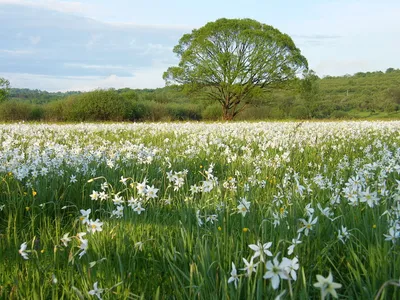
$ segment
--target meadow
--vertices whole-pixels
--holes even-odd
[[[400,134],[400,121],[365,122],[288,122],[80,124],[66,125],[34,124],[0,124],[0,299],[333,299],[400,299]]]

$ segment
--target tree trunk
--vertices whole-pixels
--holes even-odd
[[[234,116],[233,117],[233,112],[229,110],[230,109],[224,106],[222,107],[223,111],[223,120],[227,121],[231,121],[232,120]]]

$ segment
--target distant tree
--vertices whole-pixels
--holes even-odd
[[[300,97],[302,104],[305,108],[307,112],[308,118],[312,118],[314,117],[320,101],[320,95],[319,78],[313,70],[303,71],[303,77],[300,81],[299,85]]]
[[[231,120],[251,103],[252,99],[259,96],[263,90],[271,85],[284,82],[295,77],[297,72],[308,68],[307,61],[290,37],[271,26],[263,24],[251,19],[218,19],[217,21],[208,23],[202,27],[182,36],[178,45],[174,47],[174,51],[180,59],[179,65],[168,69],[163,76],[167,84],[183,84],[195,90],[201,90],[207,93],[209,98],[219,102],[222,108],[224,120]]]
[[[395,69],[393,68],[388,68],[386,71],[386,73],[391,73],[395,71]]]
[[[0,103],[4,101],[8,98],[10,90],[10,83],[7,79],[3,78],[0,78]]]

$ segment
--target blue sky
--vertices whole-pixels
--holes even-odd
[[[224,1],[218,0],[187,1],[179,0],[160,1],[98,0],[0,0],[0,76],[9,79],[13,87],[35,88],[49,91],[90,90],[97,88],[153,88],[165,86],[161,75],[168,67],[179,63],[172,50],[182,35],[209,22],[222,17],[231,18],[252,18],[275,27],[281,31],[290,35],[319,76],[352,74],[361,71],[385,70],[390,67],[400,68],[400,39],[400,1],[390,0],[373,1],[367,0],[313,0],[277,0],[273,1],[237,0]]]

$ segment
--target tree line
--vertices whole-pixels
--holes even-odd
[[[52,93],[44,91],[26,89],[10,88],[7,100],[0,103],[0,121],[7,121],[104,121],[163,121],[186,120],[222,120],[222,110],[219,104],[209,99],[203,94],[190,92],[179,86],[168,86],[163,88],[153,89],[133,89],[127,88],[121,89],[99,90],[88,92],[82,92]],[[276,88],[272,88],[257,97],[249,108],[237,116],[236,120],[299,119],[393,118],[400,118],[400,69],[389,68],[384,72],[360,72],[353,75],[317,77],[313,72],[303,79],[294,80]]]

